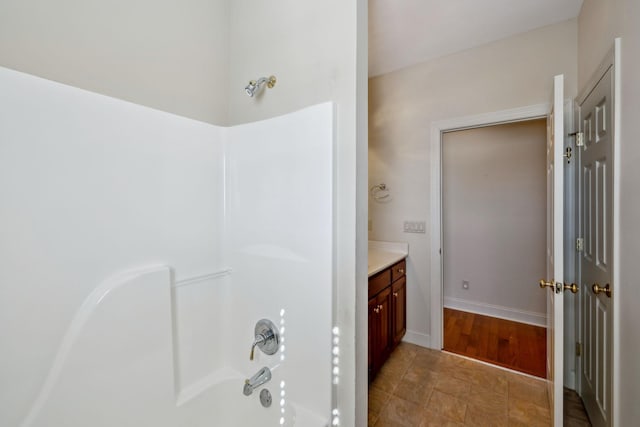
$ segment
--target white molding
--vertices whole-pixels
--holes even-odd
[[[431,273],[430,284],[430,309],[431,331],[430,336],[431,348],[442,349],[442,342],[443,328],[442,324],[443,308],[442,258],[440,254],[442,238],[441,213],[441,141],[442,133],[448,131],[535,119],[547,116],[551,108],[551,103],[544,103],[529,106],[481,114],[448,119],[432,123],[430,137],[430,199],[431,229],[430,266]]]
[[[576,387],[576,371],[571,369],[568,373],[565,369],[565,380],[564,387],[573,390],[577,392]]]
[[[612,263],[614,291],[612,295],[612,302],[613,316],[612,323],[613,339],[612,348],[612,383],[611,387],[612,417],[612,425],[618,425],[620,418],[620,397],[622,393],[620,386],[621,373],[620,352],[621,339],[620,334],[620,327],[621,323],[619,305],[620,307],[620,293],[615,291],[615,287],[620,285],[620,240],[621,236],[620,223],[620,192],[621,172],[620,168],[621,156],[620,152],[621,138],[620,131],[621,125],[621,39],[617,37],[614,41],[613,98],[613,164],[613,205],[612,209],[613,231]]]
[[[224,277],[231,275],[232,270],[231,268],[227,268],[215,272],[197,276],[194,276],[179,280],[175,281],[172,287],[175,288],[197,284],[205,281],[218,279]]]
[[[533,312],[504,306],[489,304],[481,302],[449,297],[444,297],[444,307],[451,308],[457,310],[474,313],[507,320],[538,326],[546,328],[546,313]]]
[[[569,283],[579,283],[577,276],[578,255],[575,243],[579,228],[577,205],[578,194],[577,189],[577,175],[576,160],[564,165],[565,210],[564,215],[565,221],[564,232],[564,273],[565,281]],[[578,358],[575,354],[575,346],[578,341],[577,328],[577,306],[579,306],[579,295],[570,298],[567,294],[564,299],[565,322],[564,327],[564,386],[575,390],[575,374]],[[565,99],[564,112],[565,134],[563,140],[564,147],[573,147],[573,138],[570,133],[577,131],[576,127],[575,112],[576,103],[573,99],[569,100]]]
[[[407,330],[405,335],[401,341],[413,344],[423,347],[427,348],[431,348],[431,341],[429,335],[410,330]]]

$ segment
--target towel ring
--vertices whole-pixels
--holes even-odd
[[[370,194],[373,199],[380,202],[390,200],[391,195],[389,190],[387,188],[385,183],[381,183],[370,188]]]

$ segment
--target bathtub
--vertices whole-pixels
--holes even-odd
[[[278,383],[272,381],[257,389],[250,396],[246,396],[242,393],[244,378],[239,376],[234,378],[229,378],[215,384],[202,393],[178,406],[183,416],[180,421],[181,425],[209,427],[280,427],[328,427],[328,422],[320,416],[288,399],[285,393],[283,403],[280,395],[281,391]],[[272,393],[272,404],[267,409],[260,404],[260,391],[265,388]]]

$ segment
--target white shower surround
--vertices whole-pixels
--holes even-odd
[[[285,418],[292,424],[291,412],[297,405],[298,421],[308,415],[308,425],[325,424],[331,409],[331,330],[334,108],[329,102],[270,120],[228,128],[210,125],[9,70],[0,67],[0,260],[0,385],[0,425],[110,425],[212,425],[214,414],[234,414],[264,414],[255,395],[241,396],[242,380],[266,365],[273,369],[274,378],[267,386],[277,398],[283,385],[286,391]],[[258,353],[256,362],[247,360],[255,322],[263,316],[285,326],[285,358]],[[280,411],[279,398],[268,411]]]

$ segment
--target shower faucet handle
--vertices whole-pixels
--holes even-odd
[[[262,319],[257,322],[254,330],[255,336],[254,341],[251,347],[250,360],[253,361],[254,359],[255,348],[257,347],[267,355],[273,355],[278,351],[279,345],[279,331],[274,323],[267,319]]]
[[[251,347],[250,358],[251,361],[255,360],[254,359],[254,357],[255,347],[259,345],[265,341],[267,339],[262,335],[257,335]]]

